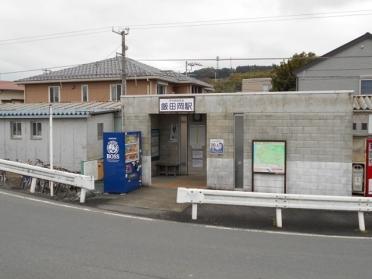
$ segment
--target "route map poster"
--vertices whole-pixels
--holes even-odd
[[[256,173],[281,174],[285,174],[286,154],[286,141],[253,141],[253,171]]]

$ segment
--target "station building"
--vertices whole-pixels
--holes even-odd
[[[224,93],[170,95],[122,96],[121,101],[124,108],[122,116],[124,131],[142,131],[143,150],[143,185],[153,185],[160,175],[169,175],[171,180],[181,176],[188,178],[186,184],[180,183],[176,186],[198,186],[213,189],[239,190],[261,192],[352,196],[352,186],[353,102],[352,91],[318,91],[312,92]]]

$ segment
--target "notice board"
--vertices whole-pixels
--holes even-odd
[[[286,174],[286,141],[260,141],[256,140],[252,142],[253,164],[253,172],[256,173],[279,174]]]

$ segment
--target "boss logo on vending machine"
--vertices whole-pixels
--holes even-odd
[[[115,162],[119,160],[120,159],[119,150],[119,146],[117,141],[115,140],[109,140],[106,147],[107,152],[106,155],[106,159],[109,161],[113,161]]]

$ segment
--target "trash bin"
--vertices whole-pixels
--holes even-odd
[[[353,193],[362,194],[364,193],[364,164],[353,164],[352,173],[352,189]]]

